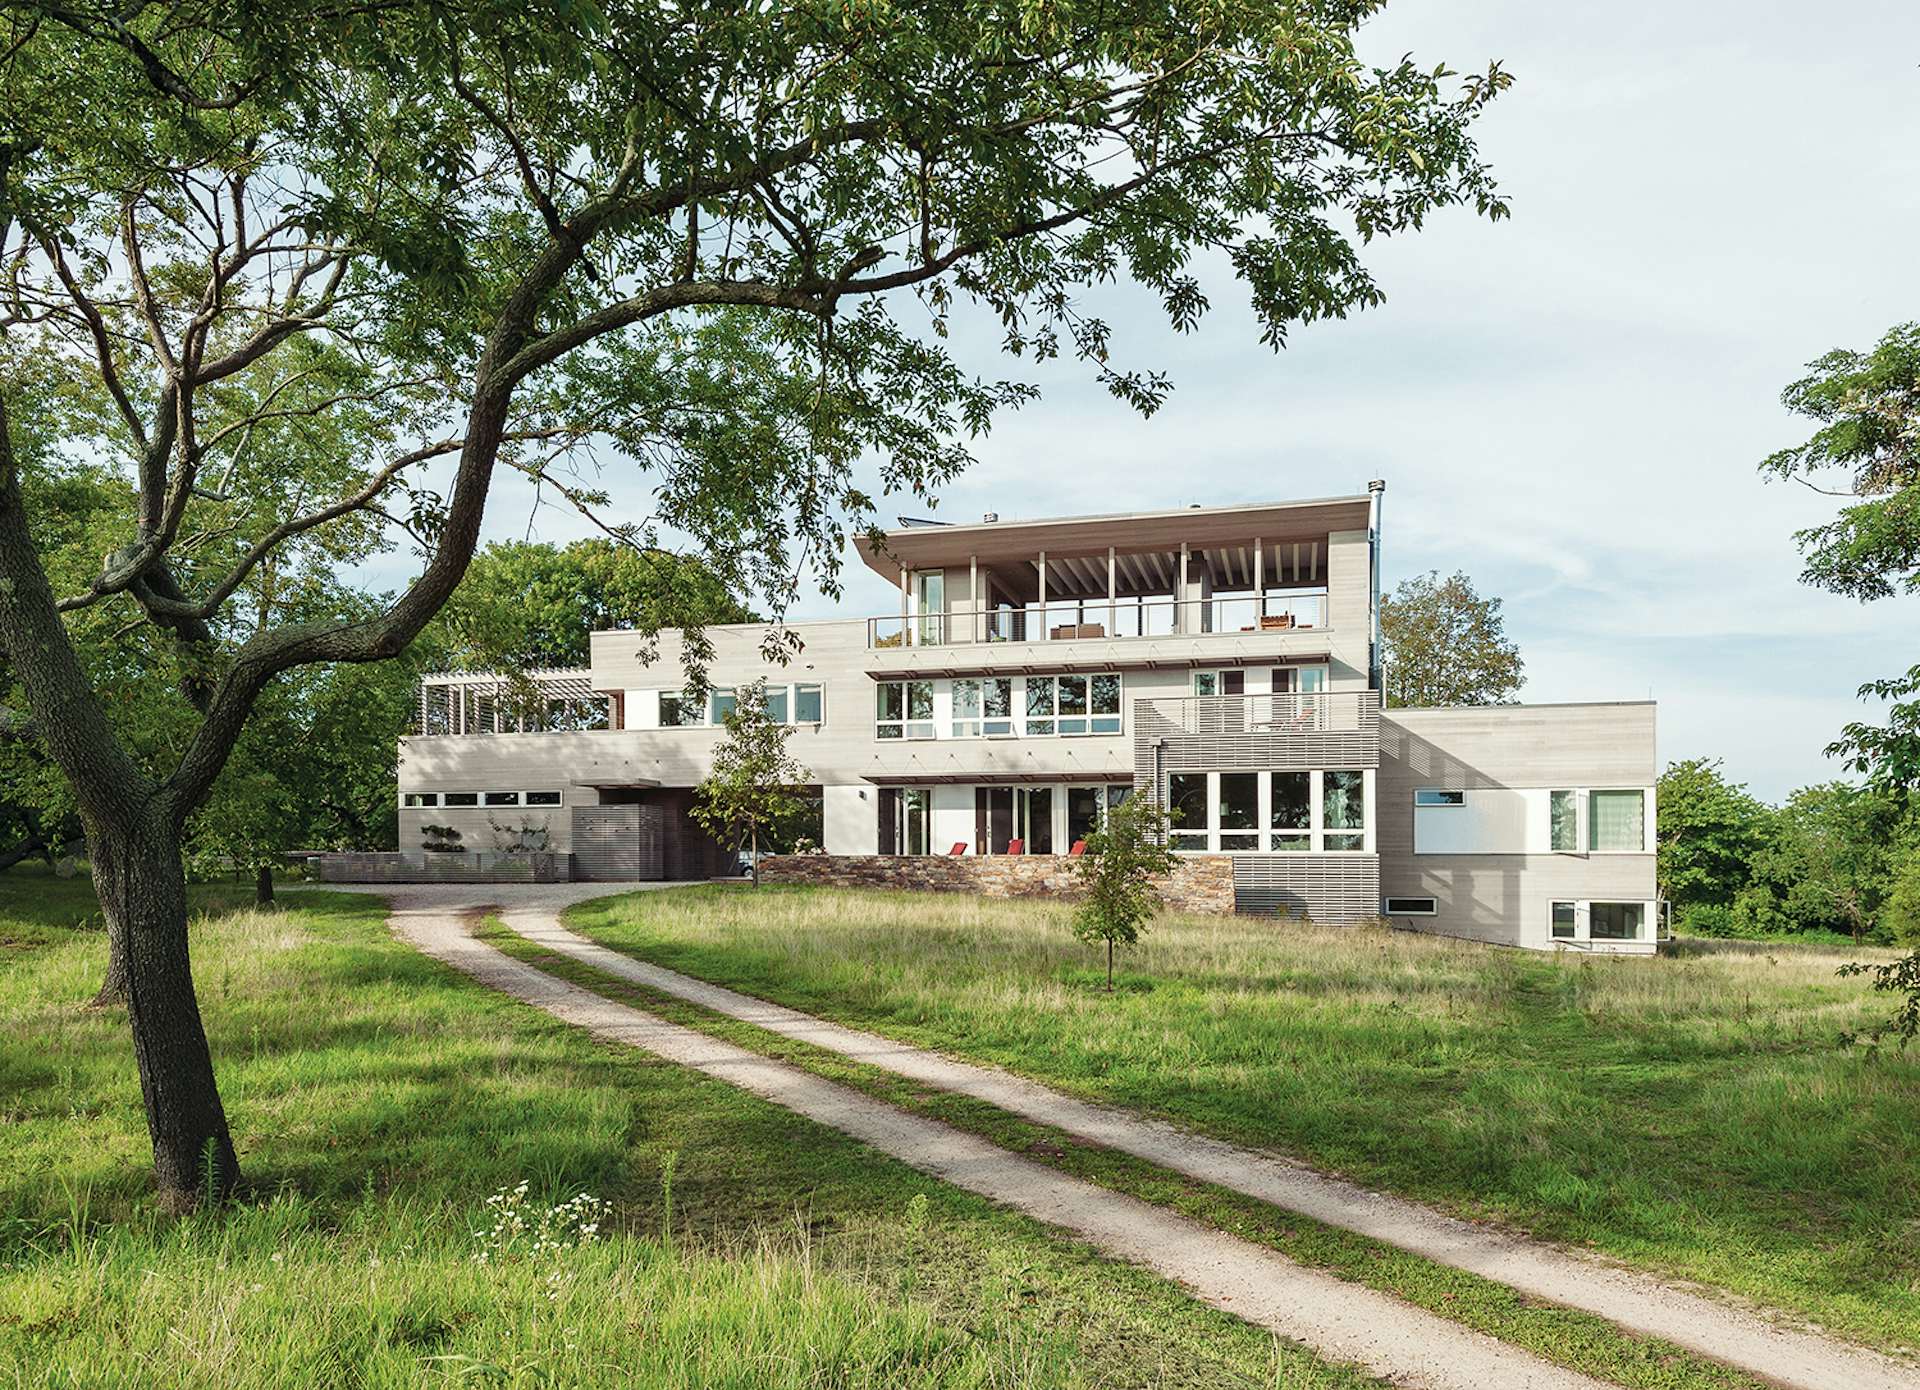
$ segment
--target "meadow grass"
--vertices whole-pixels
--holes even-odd
[[[1834,972],[1851,948],[1681,949],[1654,959],[1560,958],[1384,930],[1331,930],[1245,918],[1165,917],[1128,957],[1117,994],[1103,992],[1100,960],[1071,937],[1066,906],[937,895],[705,888],[601,900],[571,909],[570,923],[613,948],[839,1021],[1000,1065],[1093,1098],[1146,1111],[1231,1140],[1275,1148],[1361,1181],[1781,1306],[1882,1346],[1920,1345],[1920,1055],[1864,1057],[1838,1049],[1836,1037],[1885,1005]]]
[[[104,941],[73,884],[0,876],[0,1097],[0,1386],[278,1387],[449,1384],[680,1387],[1350,1387],[1376,1384],[1193,1301],[1170,1284],[1111,1261],[724,1084],[585,1036],[470,982],[391,939],[377,899],[315,892],[259,912],[214,894],[192,930],[202,1002],[251,1196],[240,1207],[172,1221],[152,1208],[146,1138],[121,1015],[85,1007],[104,965]],[[590,1240],[493,1237],[500,1192],[537,1214],[586,1192],[608,1203]]]
[[[743,1022],[603,972],[519,936],[493,918],[476,933],[499,949],[562,979],[862,1091],[890,1104],[975,1133],[1049,1168],[1173,1210],[1308,1265],[1372,1288],[1594,1378],[1635,1390],[1764,1390],[1760,1380],[1660,1340],[1627,1334],[1600,1316],[1540,1302],[1508,1286],[1304,1217],[1018,1117],[971,1097],[924,1089],[916,1082],[876,1066]]]

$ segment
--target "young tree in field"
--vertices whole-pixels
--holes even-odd
[[[1393,707],[1434,707],[1512,703],[1525,678],[1518,646],[1506,636],[1500,598],[1480,596],[1464,572],[1443,578],[1435,571],[1405,580],[1382,601],[1380,622],[1385,656],[1385,703]]]
[[[762,842],[806,813],[807,805],[800,789],[811,780],[811,773],[791,756],[786,747],[793,726],[770,717],[764,680],[737,689],[734,706],[724,717],[725,735],[713,752],[712,772],[695,788],[692,815],[708,832],[724,842],[750,849],[754,886],[760,885],[760,847]]]
[[[1177,869],[1179,860],[1169,843],[1170,815],[1148,796],[1133,795],[1108,810],[1104,823],[1087,836],[1086,851],[1075,863],[1084,897],[1075,914],[1075,933],[1086,944],[1106,943],[1106,990],[1112,993],[1115,945],[1132,945],[1163,906],[1157,884]]]
[[[1806,442],[1775,452],[1760,465],[1764,477],[1794,481],[1844,502],[1831,520],[1801,531],[1796,538],[1805,561],[1803,582],[1868,602],[1920,590],[1920,321],[1893,327],[1869,353],[1837,348],[1810,364],[1808,374],[1785,389],[1783,404],[1819,425]],[[1901,675],[1869,682],[1858,691],[1862,698],[1891,701],[1886,723],[1851,722],[1827,751],[1880,785],[1904,795],[1920,782],[1920,667],[1918,663]],[[1852,973],[1874,972],[1875,988],[1906,992],[1906,1002],[1890,1025],[1909,1040],[1920,1023],[1920,950],[1885,967],[1861,966]]]
[[[1728,907],[1752,877],[1754,855],[1767,842],[1774,812],[1740,785],[1726,779],[1718,759],[1692,759],[1669,764],[1659,777],[1657,788],[1657,889],[1684,921],[1687,910],[1701,906]]]
[[[305,665],[386,661],[408,649],[467,573],[496,477],[510,471],[592,517],[621,545],[656,552],[674,538],[777,618],[804,573],[833,593],[849,528],[879,536],[866,467],[882,492],[930,493],[969,462],[965,440],[1033,391],[964,371],[946,346],[955,315],[986,316],[1013,357],[1073,354],[1121,401],[1150,412],[1170,388],[1159,373],[1125,367],[1086,290],[1125,279],[1157,296],[1173,328],[1191,330],[1209,305],[1195,261],[1231,266],[1271,347],[1294,326],[1379,302],[1357,247],[1459,204],[1496,218],[1506,211],[1469,133],[1507,75],[1359,61],[1353,40],[1373,4],[1280,7],[1244,0],[862,6],[819,0],[771,6],[626,4],[623,0],[397,1],[367,15],[283,0],[193,0],[166,7],[14,0],[0,19],[0,641],[86,829],[96,886],[128,976],[127,1009],[163,1201],[227,1193],[239,1175],[192,984],[182,837],[269,684]],[[6,424],[41,408],[25,364],[45,367],[71,410],[57,453],[111,460],[127,484],[114,542],[90,576],[68,588],[45,566],[29,456],[14,452]],[[88,614],[166,646],[179,678],[141,688],[186,734],[150,764],[129,753],[71,641]],[[398,545],[411,549],[413,576],[376,609],[256,620],[232,602],[278,568],[339,569]],[[605,475],[632,478],[652,509],[633,521],[610,520]]]

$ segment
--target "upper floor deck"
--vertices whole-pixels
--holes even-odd
[[[1373,618],[1373,509],[1368,495],[1312,501],[966,525],[910,524],[858,545],[865,564],[898,586],[898,608],[864,620],[869,672],[876,676],[1046,665],[1074,669],[1113,664],[1157,665],[1207,661],[1226,653],[1252,660],[1327,657],[1349,670],[1365,672]]]

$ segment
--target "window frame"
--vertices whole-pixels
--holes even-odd
[[[522,805],[526,807],[557,808],[564,804],[564,796],[562,790],[546,789],[522,791]],[[535,800],[536,796],[542,800]]]
[[[1431,788],[1418,788],[1413,793],[1413,804],[1416,809],[1448,809],[1465,807],[1465,789]]]
[[[1647,788],[1631,786],[1597,786],[1582,789],[1581,803],[1585,813],[1584,837],[1585,853],[1592,855],[1646,854],[1651,816],[1652,798]],[[1598,843],[1599,828],[1595,811],[1595,796],[1632,795],[1639,797],[1640,809],[1640,837],[1638,845],[1630,848],[1601,848]]]
[[[1207,820],[1184,822],[1170,833],[1169,844],[1179,853],[1368,855],[1378,853],[1375,844],[1377,785],[1372,769],[1339,767],[1314,769],[1169,769],[1166,774],[1166,805],[1176,808],[1187,796],[1175,797],[1175,784],[1198,778],[1205,790],[1196,803],[1205,809]],[[1309,777],[1306,825],[1284,827],[1274,825],[1273,778],[1300,775]],[[1225,826],[1222,811],[1223,777],[1256,777],[1255,817],[1252,826]],[[1333,775],[1358,778],[1357,824],[1330,824],[1329,780]]]
[[[402,792],[402,808],[423,809],[434,809],[439,807],[439,792]]]
[[[465,809],[478,808],[481,804],[482,793],[476,791],[453,791],[441,793],[441,809]]]
[[[923,741],[937,738],[938,732],[935,681],[931,678],[905,678],[896,680],[875,681],[875,739],[890,742]],[[899,717],[883,716],[885,692],[896,687],[899,691]],[[916,717],[913,713],[914,687],[924,687],[927,701],[925,717]]]
[[[482,793],[482,804],[486,809],[509,808],[518,808],[522,806],[522,792],[518,790],[489,790]]]

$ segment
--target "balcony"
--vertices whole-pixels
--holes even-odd
[[[1378,766],[1380,698],[1375,690],[1329,692],[1144,698],[1132,703],[1132,722],[1136,751],[1158,749],[1160,770],[1363,768]]]
[[[1233,633],[1270,634],[1326,629],[1329,600],[1324,589],[1200,599],[1085,598],[1046,604],[1004,605],[992,610],[887,615],[867,618],[867,644],[873,650],[989,643],[1068,642]]]

